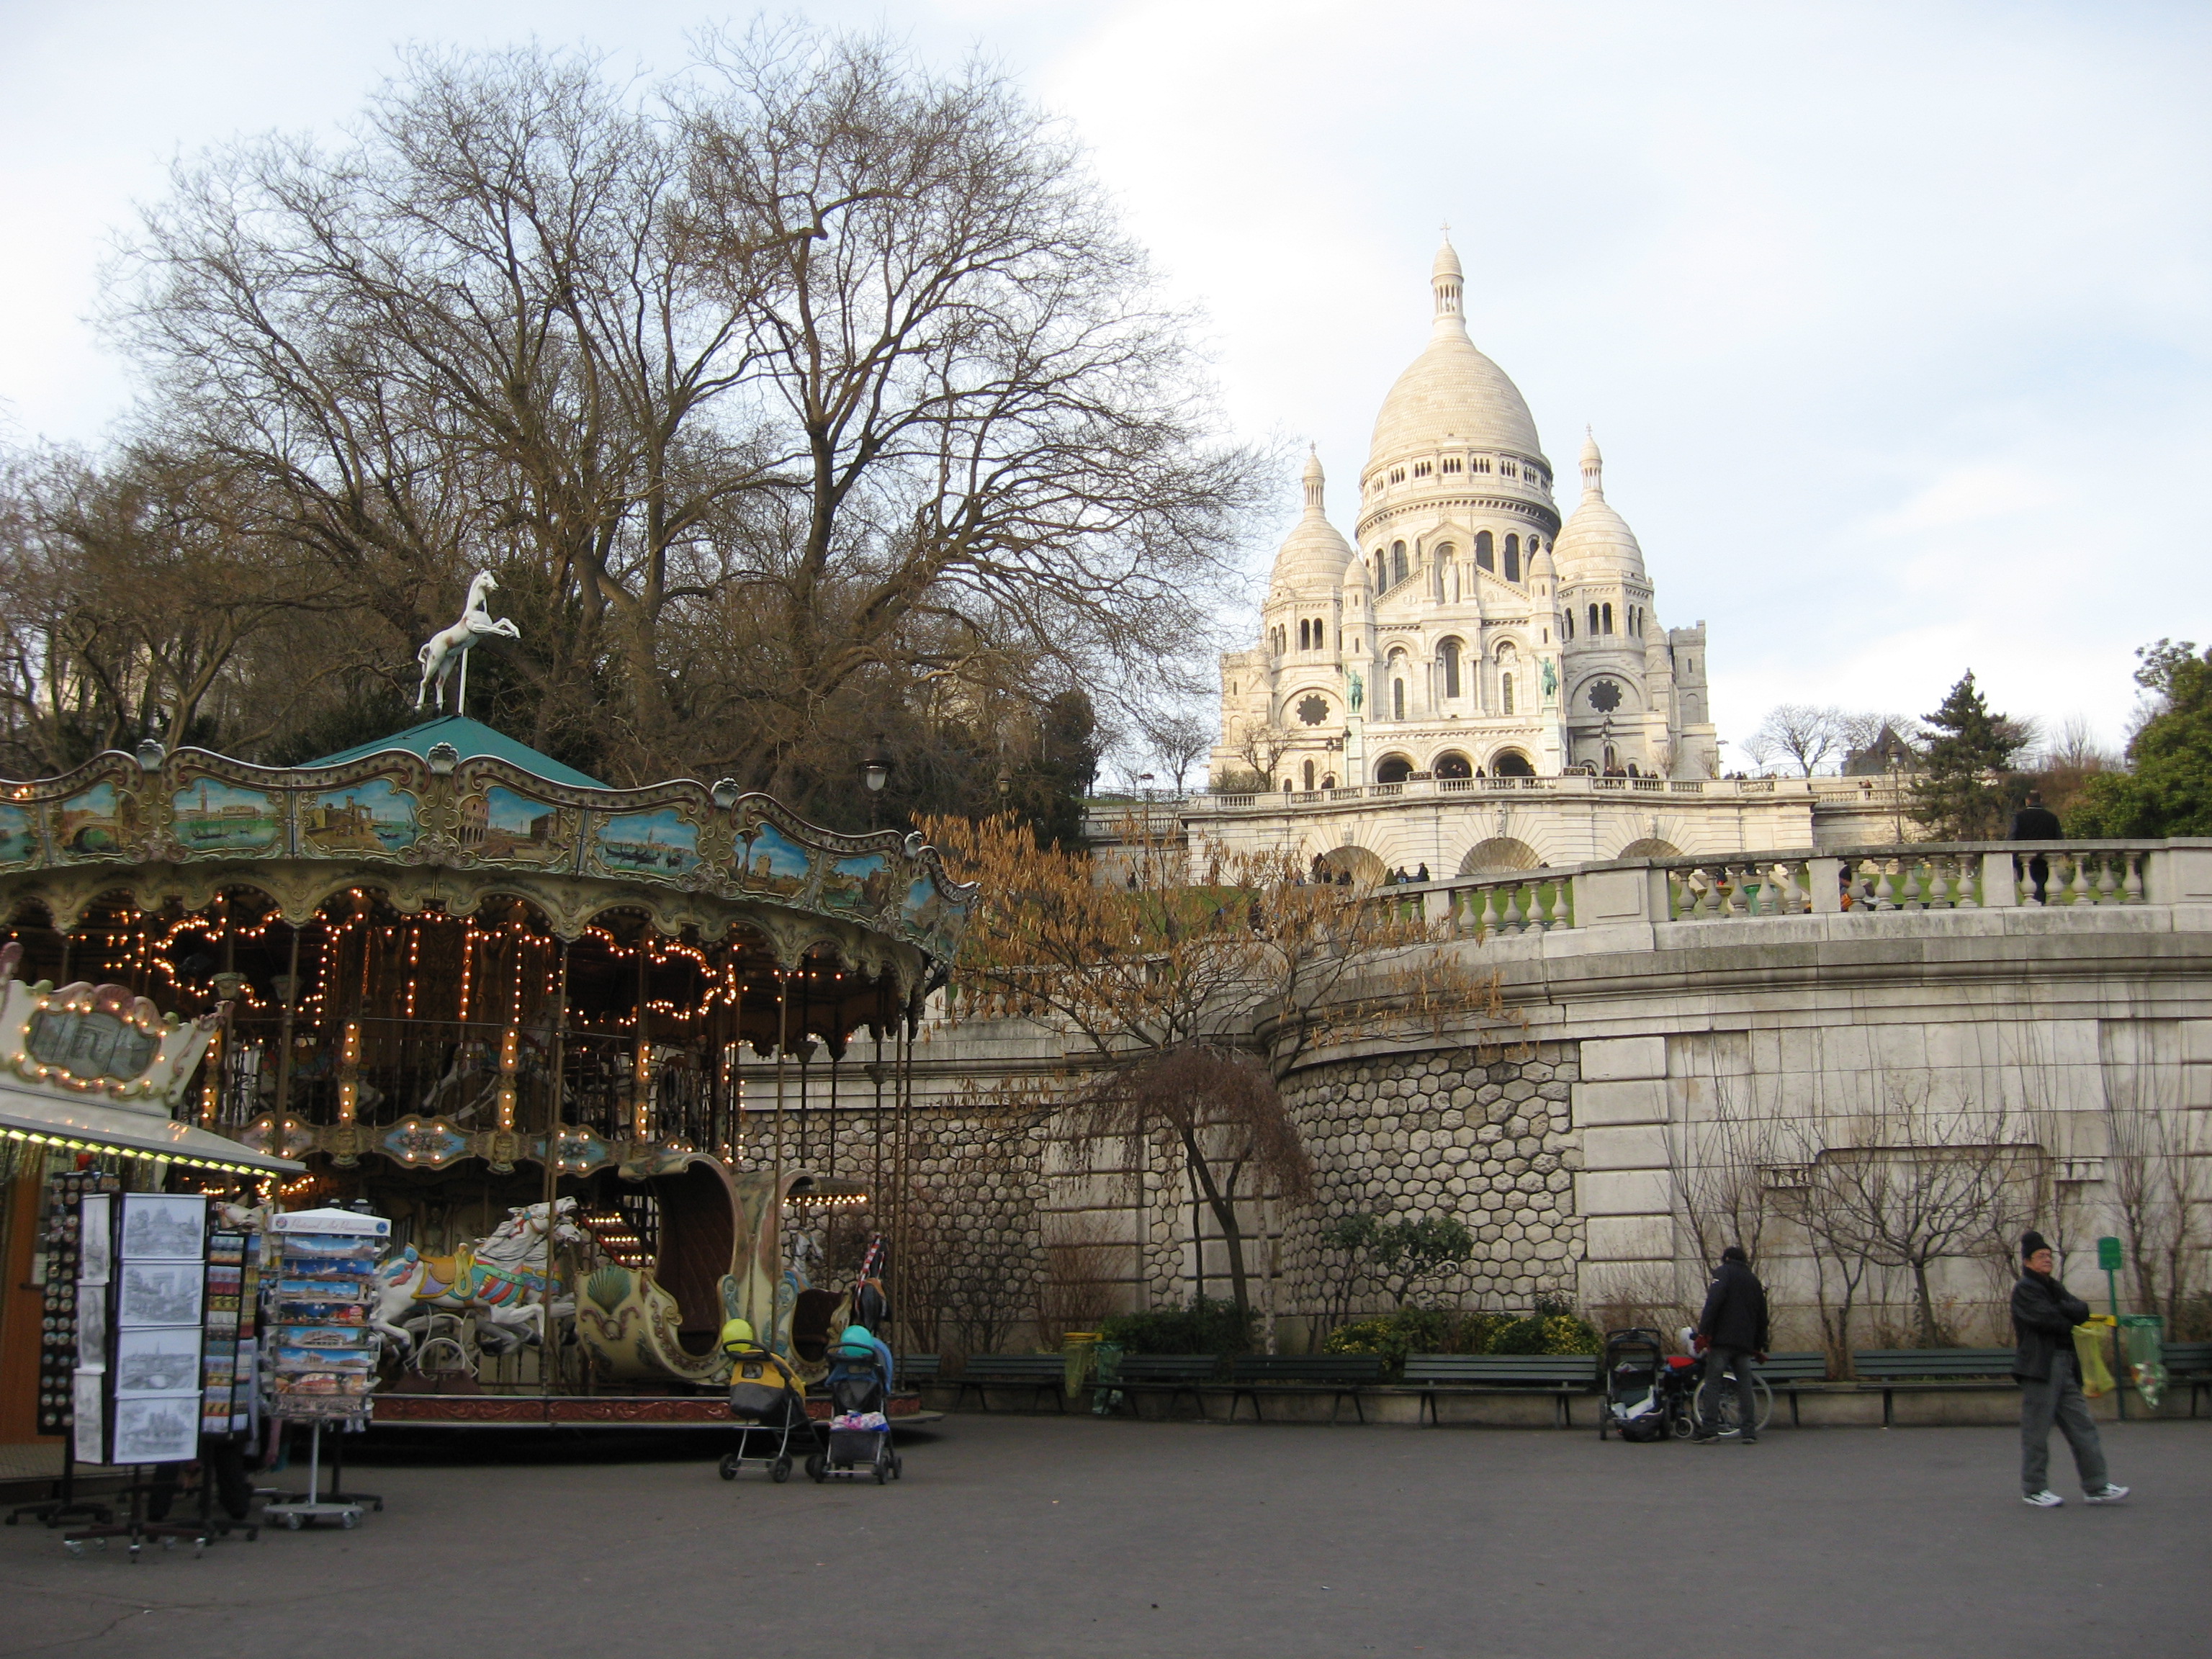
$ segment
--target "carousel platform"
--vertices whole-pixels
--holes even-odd
[[[611,1429],[728,1427],[732,1422],[726,1401],[720,1393],[678,1396],[380,1393],[374,1398],[374,1425],[414,1429],[545,1428]],[[939,1421],[945,1413],[922,1409],[919,1394],[893,1394],[887,1415],[902,1427]],[[828,1399],[811,1399],[807,1402],[810,1417],[826,1421],[831,1412]]]

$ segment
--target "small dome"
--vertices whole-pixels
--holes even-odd
[[[1624,519],[1606,501],[1602,486],[1602,458],[1593,436],[1588,436],[1582,451],[1583,495],[1577,505],[1555,539],[1553,550],[1562,581],[1645,574],[1640,544]]]
[[[1327,520],[1324,505],[1325,478],[1316,453],[1310,453],[1303,474],[1304,512],[1277,552],[1270,586],[1275,596],[1285,597],[1328,591],[1339,584],[1347,563],[1357,564],[1348,543]]]
[[[1432,282],[1438,277],[1447,276],[1463,279],[1464,272],[1460,260],[1448,238],[1441,246],[1432,264]]]

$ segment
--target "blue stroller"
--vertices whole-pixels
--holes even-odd
[[[830,1345],[827,1354],[830,1365],[826,1384],[833,1409],[824,1446],[807,1459],[807,1474],[818,1485],[834,1474],[848,1478],[863,1473],[872,1474],[878,1485],[902,1477],[902,1460],[893,1449],[887,1413],[894,1367],[888,1348],[864,1328],[854,1326]]]

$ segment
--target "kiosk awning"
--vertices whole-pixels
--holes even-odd
[[[187,1166],[254,1176],[296,1174],[306,1167],[297,1161],[260,1153],[218,1134],[148,1112],[86,1101],[67,1101],[0,1084],[0,1137],[70,1150],[162,1158]]]

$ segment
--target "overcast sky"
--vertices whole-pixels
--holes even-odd
[[[1527,395],[1571,506],[1574,458],[1586,422],[1607,452],[1608,495],[1643,541],[1663,623],[1709,623],[1717,719],[1735,741],[1784,699],[1925,712],[1972,665],[1999,708],[2057,723],[2085,714],[2115,743],[2133,699],[2131,647],[2159,635],[2212,639],[2202,505],[2212,429],[2212,9],[2201,5],[1352,4],[1169,0],[1060,5],[960,0],[897,8],[822,3],[779,9],[842,24],[890,27],[940,62],[981,49],[1073,123],[1181,296],[1204,307],[1228,416],[1244,434],[1318,442],[1342,528],[1379,398],[1426,337],[1428,262],[1446,220],[1466,262],[1471,331]],[[402,41],[587,43],[646,70],[679,66],[688,31],[727,14],[653,0],[145,3],[0,3],[0,437],[99,442],[131,394],[88,322],[109,239],[161,191],[169,160],[241,131],[329,130],[357,109]],[[1256,571],[1288,514],[1254,528]]]

